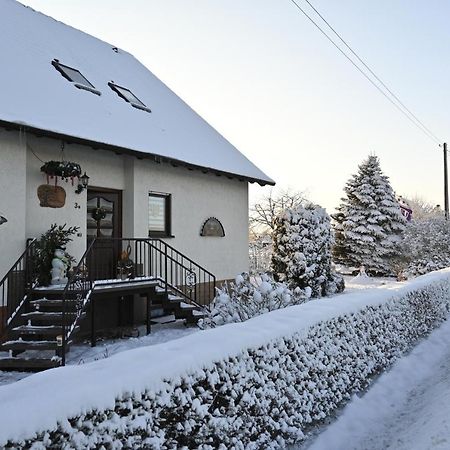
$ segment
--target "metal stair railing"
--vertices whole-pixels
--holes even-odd
[[[87,305],[94,285],[94,273],[95,267],[90,267],[89,261],[92,260],[94,250],[95,238],[90,243],[74,269],[64,289],[62,296],[63,303],[62,308],[62,335],[61,348],[62,365],[65,365],[65,361],[67,350],[67,345],[71,338],[77,326],[81,316]],[[76,309],[75,315],[68,315],[68,301],[74,302]]]
[[[0,283],[0,342],[2,337],[18,311],[25,302],[34,285],[33,262],[33,256],[35,251],[36,239],[27,240],[27,245],[25,250],[1,280]]]
[[[90,252],[86,256],[86,263],[91,280],[107,282],[119,279],[127,280],[131,278],[143,280],[152,278],[158,280],[166,289],[174,291],[189,303],[204,307],[208,307],[215,294],[216,278],[212,273],[176,249],[160,239],[148,238],[97,238],[92,243]]]
[[[190,303],[204,307],[209,307],[212,300],[214,298],[216,286],[216,279],[215,275],[176,249],[160,239],[145,239],[144,241],[149,249],[148,255],[149,273],[154,277],[161,280],[164,283],[166,290],[171,289],[181,296]]]

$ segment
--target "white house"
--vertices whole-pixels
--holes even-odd
[[[248,202],[248,183],[275,184],[272,180],[256,167],[130,54],[124,51],[11,0],[0,2],[1,55],[0,86],[0,212],[7,220],[0,228],[0,278],[23,250],[27,238],[40,236],[53,223],[80,226],[80,232],[70,249],[77,258],[84,252],[87,236],[96,234],[132,237],[162,236],[172,245],[213,272],[218,279],[227,279],[247,268]],[[42,207],[36,190],[47,183],[47,176],[39,170],[45,161],[75,161],[89,177],[89,188],[77,195],[78,179],[75,184],[58,181],[66,195],[64,206],[57,208]],[[92,219],[87,211],[88,197],[93,201],[106,191],[114,214],[113,229],[87,228]],[[200,236],[201,227],[209,217],[218,218],[226,233],[223,238]]]
[[[188,265],[194,263],[204,268],[219,281],[229,279],[248,268],[248,184],[273,185],[273,181],[253,164],[129,53],[35,11],[13,0],[0,0],[0,7],[0,215],[6,219],[0,226],[0,281],[24,250],[28,239],[38,237],[54,223],[79,227],[79,232],[67,250],[79,261],[92,238],[157,238],[173,247],[177,258],[184,256],[184,276],[189,275]],[[51,161],[77,163],[82,171],[67,181],[51,176],[51,162],[45,174],[40,168]],[[0,322],[10,315],[4,293],[0,303]],[[87,189],[83,189],[83,179],[79,176],[85,172],[89,178]],[[110,258],[119,258],[123,245]]]

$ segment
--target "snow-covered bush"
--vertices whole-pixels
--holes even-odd
[[[279,328],[292,317],[291,325],[298,323],[296,330],[286,327],[290,331],[255,346],[248,346],[220,358],[221,348],[217,348],[214,362],[201,365],[188,358],[184,375],[167,378],[155,388],[138,392],[134,383],[133,393],[125,391],[110,408],[83,410],[76,416],[64,419],[64,407],[74,410],[72,405],[59,402],[57,407],[59,423],[53,429],[37,429],[25,439],[7,443],[3,440],[19,423],[14,415],[0,430],[0,444],[8,448],[32,448],[36,450],[55,448],[88,449],[200,449],[204,450],[233,448],[237,450],[276,449],[303,440],[310,429],[330,416],[355,393],[367,387],[372,377],[388,367],[420,338],[438,326],[447,316],[450,304],[450,272],[446,271],[442,276],[420,280],[396,294],[389,290],[377,291],[365,297],[353,296],[354,304],[366,304],[359,310],[346,309],[351,300],[319,300],[286,310],[276,311],[242,324],[235,324],[204,332],[211,340],[214,334],[231,333],[230,339],[241,342],[255,330],[257,324],[268,324],[270,314],[274,315],[273,324]],[[317,317],[333,308],[346,312],[318,322]],[[47,421],[46,403],[39,400],[40,411]],[[155,379],[149,379],[148,386],[155,386]],[[111,358],[101,364],[114,364]],[[64,369],[57,373],[61,378],[65,375]],[[154,360],[148,360],[149,365],[159,364]],[[10,415],[0,415],[3,422]],[[26,404],[22,397],[18,405]],[[40,377],[41,387],[46,378]],[[384,300],[375,301],[380,294]],[[309,320],[301,323],[306,314]],[[178,348],[183,347],[178,339]],[[61,383],[63,389],[68,383]],[[193,351],[187,347],[185,352]]]
[[[304,204],[292,209],[287,209],[275,219],[275,227],[273,237],[272,269],[276,280],[287,283],[290,288],[311,289],[311,297],[319,297],[333,294],[344,290],[344,282],[341,276],[333,272],[331,258],[331,246],[333,242],[329,216],[324,209],[311,203]]]
[[[352,176],[344,188],[346,196],[338,208],[337,213],[333,215],[335,235],[335,245],[333,249],[333,257],[337,263],[358,268],[363,265],[367,272],[376,275],[391,275],[393,271],[391,263],[398,253],[402,234],[405,228],[405,220],[401,213],[400,207],[394,193],[387,176],[382,173],[379,160],[376,156],[370,156],[359,167],[358,173]]]
[[[450,222],[446,220],[444,216],[435,214],[436,215],[425,218],[414,220],[407,225],[404,235],[402,251],[401,268],[406,276],[416,276],[447,267],[450,267]]]
[[[278,309],[299,304],[305,302],[311,294],[311,290],[308,288],[303,291],[299,289],[292,291],[283,283],[277,282],[268,274],[263,273],[256,277],[252,277],[247,273],[242,273],[236,277],[235,282],[227,283],[217,290],[217,294],[212,303],[209,314],[206,318],[199,321],[200,328],[208,328],[223,325],[229,323],[243,322],[253,317]]]

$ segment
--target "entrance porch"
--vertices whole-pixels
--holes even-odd
[[[3,320],[0,324],[0,351],[9,351],[9,357],[0,359],[0,370],[40,370],[65,364],[66,355],[77,336],[89,333],[91,344],[95,346],[97,331],[125,325],[145,324],[147,333],[151,332],[152,319],[158,315],[172,314],[176,319],[184,319],[187,324],[195,324],[204,314],[214,296],[216,279],[214,275],[160,239],[114,238],[95,238],[91,239],[86,251],[73,271],[66,285],[37,288],[33,275],[33,254],[35,241],[31,242],[24,253],[0,283],[0,308]],[[20,356],[28,350],[54,350],[54,356],[50,358],[29,358]]]

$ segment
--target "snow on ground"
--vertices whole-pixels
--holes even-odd
[[[88,342],[77,344],[73,346],[67,357],[67,365],[78,365],[109,357],[114,354],[135,348],[167,342],[184,336],[200,330],[194,327],[185,327],[182,321],[178,321],[170,324],[156,325],[152,325],[152,332],[149,336],[145,336],[144,326],[139,329],[139,338],[135,338],[121,339],[98,341],[96,347],[92,348]],[[402,285],[392,278],[368,277],[363,278],[348,275],[344,276],[346,287],[345,291],[341,295],[376,287],[393,287]],[[0,371],[0,386],[11,383],[32,375],[31,373],[17,372],[4,372]]]
[[[380,376],[368,392],[361,397],[355,396],[345,408],[339,418],[320,434],[314,442],[294,448],[313,450],[429,450],[446,450],[450,447],[450,321],[447,321],[426,339],[413,349],[411,353],[397,362],[390,371]]]
[[[96,347],[91,347],[89,341],[77,344],[73,346],[67,356],[67,365],[79,365],[106,358],[114,354],[140,347],[154,345],[180,338],[199,331],[197,327],[186,327],[181,320],[170,323],[152,325],[151,335],[145,335],[145,326],[139,327],[139,337],[135,337],[119,339],[102,340],[98,340]],[[0,371],[0,385],[9,384],[32,375],[32,373],[18,372],[6,372]]]
[[[320,299],[261,315],[242,323],[237,323],[195,333],[164,343],[137,348],[86,364],[68,366],[42,372],[6,386],[0,386],[0,443],[8,439],[19,440],[34,433],[38,430],[55,429],[58,421],[84,413],[92,409],[106,409],[115,407],[116,398],[142,392],[146,390],[156,392],[165,388],[166,379],[175,382],[182,376],[211,366],[214,361],[224,360],[241,353],[243,349],[258,348],[281,337],[286,338],[296,334],[301,338],[313,326],[336,317],[351,314],[369,306],[383,305],[395,298],[399,298],[417,290],[424,289],[435,283],[446,283],[450,274],[450,268],[422,276],[403,284],[397,283],[380,288],[368,289],[331,298]],[[27,408],[27,421],[18,420],[23,416],[23,408]],[[101,383],[93,383],[97,378]]]
[[[383,286],[399,286],[404,282],[398,282],[395,278],[389,277],[373,277],[366,275],[361,276],[359,274],[355,276],[348,275],[344,275],[345,285],[345,289],[344,294],[360,290]]]

